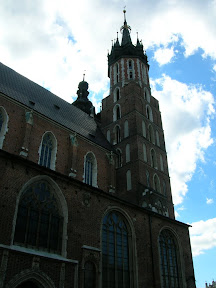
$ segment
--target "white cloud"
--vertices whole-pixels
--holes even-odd
[[[175,55],[174,47],[170,47],[172,48],[160,48],[156,50],[154,54],[154,59],[160,64],[158,65],[163,65],[171,62],[172,59]]]
[[[195,171],[198,160],[204,161],[204,152],[213,142],[210,125],[209,118],[214,111],[213,105],[214,101],[213,96],[210,92],[205,91],[201,86],[187,85],[172,79],[164,74],[162,78],[151,81],[152,87],[152,94],[159,100],[165,134],[166,146],[168,154],[169,167],[171,179],[174,204],[180,204],[183,200],[188,190],[187,185],[188,181],[190,181]],[[157,89],[159,84],[160,90],[158,91]]]
[[[215,201],[211,198],[206,198],[206,204],[213,204],[214,202]]]
[[[193,256],[197,256],[205,253],[205,251],[210,249],[216,247],[216,218],[214,218],[204,221],[203,220],[196,222],[192,223],[192,228],[190,228],[190,235],[192,248]]]
[[[108,81],[107,74],[107,49],[111,49],[111,39],[116,38],[116,34],[123,22],[122,1],[112,0],[108,2],[94,0],[90,1],[84,0],[75,2],[68,0],[59,1],[55,0],[40,0],[30,1],[24,0],[15,2],[11,0],[1,1],[0,10],[0,53],[2,62],[52,91],[68,101],[75,99],[78,84],[82,79],[83,70],[86,70],[86,79],[90,84],[90,89],[93,93],[102,94],[107,90]],[[195,52],[199,47],[203,49],[204,55],[216,58],[216,28],[215,24],[216,6],[215,1],[207,0],[194,0],[185,2],[166,0],[156,0],[145,2],[138,0],[130,3],[125,0],[128,12],[127,17],[128,22],[132,27],[132,38],[134,43],[136,42],[136,29],[146,48],[151,47],[168,47],[169,43],[173,44],[181,38],[187,56]],[[167,63],[173,58],[175,51],[172,47],[156,51],[155,57],[162,64]],[[160,53],[165,57],[159,60]]]

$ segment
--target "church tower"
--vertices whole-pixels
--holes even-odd
[[[108,140],[114,147],[117,155],[116,166],[116,195],[140,206],[174,219],[174,212],[171,191],[164,137],[160,111],[158,101],[151,95],[151,91],[149,79],[149,68],[148,59],[143,47],[142,42],[137,38],[137,44],[133,45],[130,34],[131,28],[127,23],[124,9],[124,23],[120,30],[122,34],[121,44],[117,36],[117,40],[113,43],[111,51],[108,55],[108,75],[110,79],[110,95],[102,101],[101,121],[102,125],[102,129]]]

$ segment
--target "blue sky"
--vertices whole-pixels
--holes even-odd
[[[137,30],[146,50],[150,66],[151,87],[153,96],[159,100],[165,134],[171,182],[177,220],[192,224],[190,230],[197,288],[205,288],[205,280],[209,283],[216,278],[215,266],[216,246],[216,132],[215,117],[216,77],[216,0],[147,0],[112,0],[108,1],[98,0],[81,0],[76,2],[67,0],[37,0],[33,1],[23,0],[18,1],[6,0],[0,0],[0,48],[1,62],[55,93],[69,102],[75,101],[78,84],[82,79],[84,70],[89,83],[90,97],[98,112],[100,108],[101,99],[109,94],[109,80],[107,76],[107,51],[111,49],[111,40],[116,39],[116,34],[123,23],[123,8],[126,4],[127,14],[127,20],[132,29],[131,36],[135,44]]]

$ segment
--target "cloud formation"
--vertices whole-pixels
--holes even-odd
[[[153,95],[159,100],[165,134],[166,146],[168,155],[169,168],[171,179],[174,204],[181,204],[188,190],[187,185],[196,169],[197,160],[204,161],[204,151],[213,143],[213,139],[211,137],[210,116],[214,113],[214,109],[213,105],[214,101],[213,95],[209,92],[204,90],[202,86],[187,85],[171,78],[165,74],[161,78],[151,81]]]
[[[190,234],[192,249],[193,256],[197,256],[201,254],[203,254],[208,250],[213,248],[216,247],[216,218],[212,218],[205,221],[202,220],[197,222],[192,223],[192,228],[190,228]]]

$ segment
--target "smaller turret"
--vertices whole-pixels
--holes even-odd
[[[88,90],[88,84],[84,79],[85,73],[83,76],[83,81],[80,82],[78,86],[77,94],[78,96],[77,100],[76,100],[71,104],[73,105],[80,109],[86,113],[92,116],[94,116],[95,112],[95,109],[92,103],[88,98],[89,93]]]

